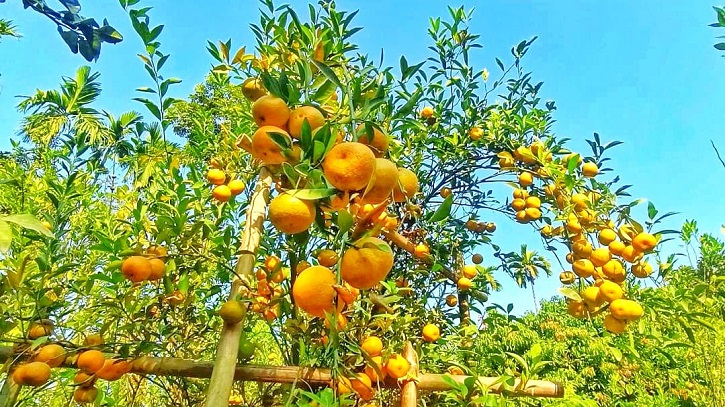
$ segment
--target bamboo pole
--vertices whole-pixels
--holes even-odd
[[[417,407],[418,389],[417,384],[415,380],[408,380],[403,385],[401,392],[401,407]],[[410,364],[409,373],[413,378],[417,377],[419,373],[418,355],[413,347],[412,343],[408,341],[405,345],[402,355]]]
[[[236,267],[236,274],[233,280],[230,292],[229,299],[236,300],[242,284],[241,278],[252,274],[255,261],[255,255],[261,239],[266,209],[272,181],[272,176],[266,167],[262,167],[259,173],[259,177],[246,214],[246,221]],[[243,327],[241,323],[230,325],[224,323],[217,348],[217,353],[208,389],[206,407],[227,407],[232,388],[240,338]]]
[[[267,366],[234,364],[233,374],[234,380],[289,384],[298,383],[305,383],[309,385],[329,385],[332,379],[332,375],[330,369],[292,366]],[[214,362],[175,358],[160,358],[143,356],[132,360],[132,368],[130,372],[141,375],[149,375],[200,378],[211,378],[214,367]],[[479,377],[477,381],[492,393],[513,396],[559,398],[564,397],[564,388],[560,383],[541,380],[528,380],[524,386],[518,379],[510,389],[498,382],[499,377]],[[442,378],[447,377],[458,383],[462,383],[471,376],[457,375],[424,373],[417,376],[417,388],[421,391],[443,391],[450,390],[451,386]],[[399,383],[393,378],[380,383],[382,388],[400,388]],[[14,353],[13,347],[0,347],[0,358],[12,357]],[[75,357],[70,357],[64,363],[63,367],[74,368]]]

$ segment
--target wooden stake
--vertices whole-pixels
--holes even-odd
[[[272,181],[272,177],[266,167],[262,167],[259,174],[259,179],[247,210],[245,226],[240,247],[240,253],[236,266],[236,275],[233,280],[229,296],[230,300],[237,299],[242,283],[240,278],[252,274],[255,261],[255,255],[259,245],[263,231],[263,223]],[[239,323],[232,325],[224,324],[217,349],[217,353],[207,394],[206,407],[227,407],[233,383],[239,345],[243,324]]]
[[[401,407],[417,407],[418,390],[416,380],[408,380],[403,385],[401,392]],[[406,342],[402,355],[410,364],[409,373],[413,378],[417,378],[419,371],[418,356],[411,342]]]

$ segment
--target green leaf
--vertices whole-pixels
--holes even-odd
[[[323,63],[313,59],[312,61],[315,66],[332,82],[339,88],[343,89],[343,87],[339,79],[332,69],[327,66],[327,65]]]
[[[648,216],[650,220],[654,219],[658,212],[652,202],[648,202]]]
[[[346,210],[342,209],[337,212],[337,223],[339,230],[339,235],[341,236],[350,230],[354,224],[354,219],[350,213]]]
[[[8,222],[13,223],[21,227],[32,230],[38,233],[47,237],[54,237],[54,234],[43,225],[34,215],[30,214],[17,214],[15,215],[8,215],[1,218],[0,219]]]
[[[291,195],[303,200],[316,200],[334,195],[338,191],[333,188],[322,188],[320,189],[298,189],[286,191]]]
[[[578,292],[574,289],[569,287],[562,287],[557,290],[565,297],[571,299],[575,301],[582,301],[582,299]]]
[[[452,194],[445,198],[443,202],[436,210],[428,221],[435,222],[441,221],[445,219],[450,215],[453,202],[453,196]]]
[[[10,224],[4,221],[0,221],[0,253],[5,253],[9,250],[12,240],[12,236],[13,232]]]

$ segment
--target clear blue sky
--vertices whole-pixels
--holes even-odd
[[[651,198],[661,212],[680,211],[665,227],[677,229],[685,219],[697,219],[701,230],[721,236],[720,225],[725,223],[725,189],[722,182],[725,173],[709,143],[712,138],[725,154],[723,99],[725,95],[725,61],[712,46],[725,31],[707,27],[716,18],[710,1],[613,0],[608,2],[589,0],[488,0],[463,2],[476,8],[471,31],[482,34],[484,49],[475,55],[475,65],[495,71],[494,57],[508,57],[510,46],[538,34],[539,39],[523,62],[537,80],[544,81],[543,97],[557,101],[555,133],[572,138],[572,148],[589,151],[583,140],[597,131],[604,140],[623,140],[625,144],[614,149],[612,165],[635,197]],[[164,52],[173,54],[165,68],[166,74],[184,79],[173,96],[185,97],[211,67],[211,60],[205,50],[206,40],[232,39],[235,46],[255,44],[248,24],[258,20],[257,1],[220,1],[157,0],[153,2],[152,23],[168,25],[160,38]],[[0,6],[0,17],[13,19],[25,37],[18,40],[6,38],[0,45],[0,149],[8,149],[10,136],[15,134],[21,116],[15,110],[18,95],[27,95],[38,89],[56,88],[62,75],[70,76],[85,60],[69,52],[52,23],[39,14],[22,9],[21,0],[12,0]],[[338,1],[338,9],[360,9],[356,22],[365,29],[355,36],[363,52],[377,56],[384,47],[387,63],[395,65],[403,53],[411,63],[426,58],[428,42],[426,32],[430,16],[447,16],[446,1],[374,0],[365,2]],[[116,46],[104,45],[99,62],[90,65],[102,74],[103,94],[97,106],[117,114],[132,109],[147,113],[131,99],[136,87],[148,85],[148,78],[135,55],[142,49],[123,11],[115,0],[84,0],[82,14],[100,19],[106,17],[126,38]],[[501,225],[497,235],[506,250],[516,250],[520,236],[533,236],[533,231],[519,225]],[[531,309],[529,294],[514,289],[511,281],[501,276],[508,289],[492,298],[497,302],[517,302],[517,309]],[[552,297],[559,283],[553,278],[539,283],[539,298]],[[290,2],[304,15],[303,1]],[[675,243],[667,251],[678,251]]]

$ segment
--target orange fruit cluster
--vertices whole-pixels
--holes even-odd
[[[123,260],[121,267],[121,272],[126,279],[134,283],[139,283],[145,281],[156,281],[162,279],[165,273],[166,266],[164,259],[168,256],[167,249],[161,246],[150,246],[143,255],[136,255],[130,256]]]
[[[252,298],[251,310],[262,315],[266,320],[271,322],[280,316],[280,307],[279,303],[281,298],[285,293],[282,283],[288,278],[288,270],[282,268],[282,264],[279,258],[275,256],[267,256],[263,267],[258,268],[255,274],[257,281],[256,291],[252,293],[246,293],[246,296]]]
[[[238,179],[230,179],[227,183],[227,174],[222,170],[218,168],[210,168],[206,175],[207,180],[214,186],[212,190],[212,195],[218,202],[228,202],[233,197],[244,191],[245,187],[244,182]]]

